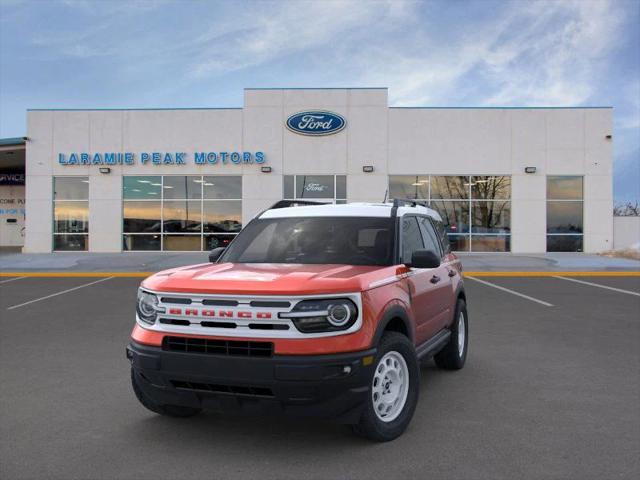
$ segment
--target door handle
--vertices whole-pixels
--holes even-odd
[[[430,280],[431,283],[434,284],[438,283],[441,279],[437,275],[433,275]]]
[[[453,277],[457,274],[456,270],[449,270],[448,275],[449,277]]]

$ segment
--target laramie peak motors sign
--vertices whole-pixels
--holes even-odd
[[[221,152],[194,152],[190,155],[186,152],[143,152],[139,153],[127,152],[103,152],[91,153],[85,152],[64,154],[58,153],[58,163],[62,165],[133,165],[137,163],[144,165],[185,165],[189,163],[199,165],[254,164],[263,164],[267,160],[263,151],[247,152],[248,151],[237,152],[219,151]]]
[[[313,136],[317,136],[330,135],[338,132],[344,129],[346,125],[346,120],[339,114],[327,111],[304,111],[292,115],[287,119],[286,124],[287,128],[292,131],[299,134]]]

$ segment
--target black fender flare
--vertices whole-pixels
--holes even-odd
[[[393,319],[398,318],[404,323],[410,341],[414,344],[414,329],[411,321],[405,309],[401,305],[395,304],[387,308],[378,323],[372,342],[372,347],[378,344],[387,326]]]

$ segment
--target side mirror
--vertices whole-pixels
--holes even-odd
[[[413,268],[436,268],[440,266],[440,259],[437,254],[430,250],[415,250],[412,255],[411,265],[406,265]]]
[[[216,263],[219,258],[225,250],[225,247],[219,247],[210,251],[209,256],[209,262],[214,263]]]

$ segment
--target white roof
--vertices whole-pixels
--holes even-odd
[[[347,204],[331,204],[300,206],[272,209],[263,212],[259,217],[263,219],[278,218],[301,217],[391,217],[392,203],[349,203]],[[443,221],[440,216],[435,210],[420,205],[414,206],[407,206],[403,205],[398,207],[397,216],[402,216],[409,213],[418,213],[427,215],[439,221]]]

